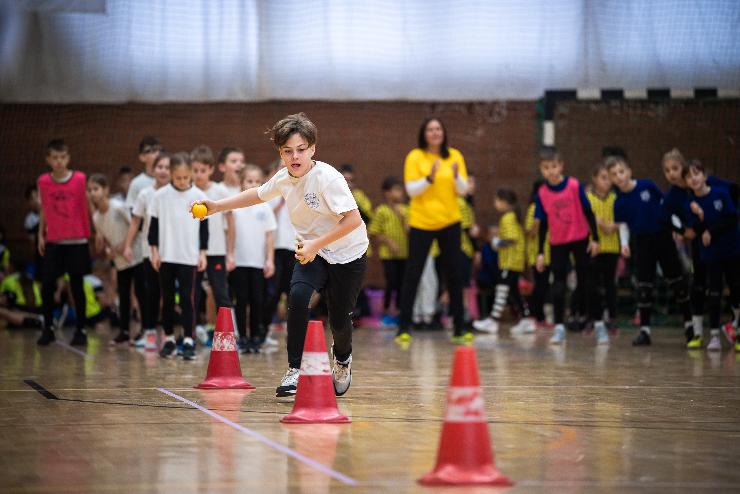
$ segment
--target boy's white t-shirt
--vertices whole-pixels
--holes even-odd
[[[242,190],[241,186],[232,186],[228,185],[224,182],[220,182],[220,183],[226,192],[227,193],[227,197],[230,197],[238,194],[242,192]]]
[[[137,197],[132,210],[132,214],[141,218],[142,218],[142,226],[141,231],[138,235],[138,241],[135,237],[134,243],[139,242],[143,259],[150,259],[150,247],[148,243],[148,235],[151,218],[149,210],[149,205],[156,191],[152,185],[142,190]]]
[[[104,213],[98,210],[93,215],[93,222],[97,231],[104,237],[107,243],[111,248],[115,248],[123,244],[126,238],[131,219],[128,207],[122,202],[118,200],[110,200],[108,210]],[[130,263],[121,254],[117,254],[113,260],[116,269],[120,271],[134,266],[142,262],[142,254],[141,243],[135,240],[132,245],[133,259]]]
[[[235,243],[235,262],[237,267],[243,267],[264,268],[266,253],[265,239],[267,232],[274,231],[277,227],[275,216],[270,206],[264,202],[250,207],[233,210],[236,234]]]
[[[274,248],[295,251],[296,245],[296,232],[291,222],[287,205],[281,196],[274,198],[267,202],[273,211],[279,205],[281,205],[279,209],[275,214],[277,223],[277,229],[275,233],[275,237]]]
[[[208,216],[209,237],[207,255],[210,256],[226,256],[226,224],[223,213],[219,213]],[[221,183],[210,182],[210,187],[206,190],[201,190],[210,200],[217,201],[227,197],[230,195]]]
[[[327,163],[316,160],[314,166],[301,178],[290,177],[287,168],[283,168],[257,190],[260,200],[266,201],[282,195],[286,202],[290,218],[299,238],[305,240],[313,240],[328,232],[342,219],[341,214],[358,208],[346,181],[340,172]],[[364,221],[360,226],[345,236],[319,250],[318,255],[331,264],[345,264],[360,258],[367,250],[369,243]]]
[[[198,265],[200,246],[200,221],[193,219],[189,209],[192,202],[205,199],[205,193],[193,185],[183,192],[176,189],[169,183],[155,192],[149,210],[152,218],[158,218],[159,240],[159,254],[162,262],[173,263],[194,266]]]
[[[153,186],[155,183],[155,178],[143,172],[133,178],[129,185],[129,189],[128,189],[125,203],[128,208],[133,208],[138,197],[138,196],[145,188]]]

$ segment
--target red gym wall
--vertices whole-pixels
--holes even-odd
[[[358,182],[375,203],[381,199],[380,183],[386,175],[402,176],[404,155],[415,145],[420,121],[428,115],[440,116],[448,127],[450,145],[463,151],[468,167],[477,176],[476,213],[482,225],[496,221],[492,196],[497,187],[513,187],[525,203],[536,172],[536,153],[540,140],[536,102],[507,101],[503,102],[451,103],[367,102],[288,102],[201,104],[50,105],[42,104],[5,104],[0,111],[0,192],[8,211],[0,221],[5,228],[14,257],[30,257],[21,227],[25,211],[23,189],[45,171],[44,146],[51,138],[65,138],[71,149],[73,166],[86,172],[101,171],[113,179],[120,165],[137,167],[137,144],[143,135],[158,135],[169,151],[189,150],[201,143],[211,146],[216,152],[225,145],[244,148],[248,162],[264,166],[277,156],[264,132],[276,120],[289,113],[304,111],[319,127],[317,158],[335,165],[347,162],[354,164]],[[566,158],[566,172],[586,180],[593,165],[600,159],[602,146],[623,146],[633,162],[636,175],[654,178],[664,185],[659,172],[660,155],[676,145],[688,156],[701,159],[720,176],[740,181],[740,158],[737,147],[740,137],[740,102],[732,100],[713,102],[690,101],[642,102],[569,102],[558,105],[555,118],[557,144]],[[372,262],[368,282],[375,285],[383,284],[378,262]]]

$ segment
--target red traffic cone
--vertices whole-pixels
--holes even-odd
[[[323,329],[323,323],[319,321],[309,321],[294,405],[292,412],[280,420],[284,423],[349,423],[350,419],[338,411]]]
[[[441,436],[436,466],[433,471],[420,478],[418,482],[425,485],[448,485],[479,484],[509,486],[514,484],[495,468],[488,428],[484,411],[484,401],[481,393],[475,351],[473,347],[457,347],[455,355],[453,370],[448,390],[446,415]]]
[[[245,380],[242,375],[234,335],[234,328],[232,310],[227,307],[220,307],[215,330],[206,379],[194,388],[201,389],[254,389],[254,386]]]

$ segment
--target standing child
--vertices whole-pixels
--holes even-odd
[[[263,324],[264,311],[265,279],[274,276],[274,232],[277,227],[275,216],[269,204],[261,203],[249,208],[236,209],[232,212],[235,224],[239,224],[236,234],[235,258],[236,268],[230,275],[230,283],[236,297],[236,322],[240,337],[239,346],[243,353],[258,353],[266,335],[266,328]],[[263,171],[257,166],[248,164],[239,171],[244,191],[261,186],[264,181]],[[249,331],[247,331],[247,309],[249,313]]]
[[[574,258],[578,285],[589,294],[590,290],[586,285],[590,280],[588,273],[589,266],[588,253],[592,257],[598,255],[598,243],[599,237],[594,216],[582,185],[575,178],[562,175],[564,164],[558,152],[553,148],[543,148],[540,153],[540,170],[546,182],[537,191],[535,217],[540,220],[538,254],[535,267],[542,273],[545,268],[544,243],[548,228],[551,248],[551,264],[554,280],[552,291],[555,323],[554,334],[550,340],[550,344],[562,344],[565,340],[564,312],[566,280],[571,254]],[[597,331],[596,336],[598,342],[603,341],[605,335]],[[589,230],[592,236],[589,241]]]
[[[703,165],[697,161],[692,161],[685,169],[683,176],[694,195],[687,202],[687,217],[689,226],[696,232],[696,236],[701,239],[700,258],[706,265],[708,277],[708,302],[710,325],[710,341],[707,347],[707,351],[721,351],[720,337],[721,297],[723,289],[723,277],[730,290],[730,302],[733,313],[733,325],[736,330],[740,319],[740,230],[738,230],[738,214],[736,206],[727,189],[717,186],[710,186],[707,182],[708,177]],[[740,352],[740,335],[736,335],[734,343],[736,352]],[[697,349],[701,346],[702,332],[696,332],[694,341],[698,340]]]
[[[201,190],[193,186],[191,180],[192,172],[190,158],[187,153],[182,152],[171,156],[170,161],[171,182],[157,191],[152,199],[150,207],[151,220],[148,236],[148,242],[151,248],[151,261],[153,268],[159,272],[162,292],[162,324],[166,335],[165,342],[160,352],[160,357],[169,357],[176,349],[174,334],[175,290],[177,282],[184,336],[182,356],[184,360],[192,360],[195,356],[195,348],[192,336],[195,317],[194,296],[194,285],[197,272],[205,270],[207,263],[206,253],[208,246],[208,221],[197,223],[188,220],[188,209],[193,202],[203,200],[206,196]]]
[[[608,321],[616,321],[616,270],[621,248],[620,242],[619,227],[614,221],[614,204],[616,200],[616,194],[612,189],[612,185],[605,165],[601,163],[594,168],[592,175],[592,190],[587,193],[588,198],[596,219],[599,235],[599,254],[592,258],[591,274],[594,280],[592,287],[592,298],[590,315],[594,322],[596,332],[603,336],[602,344],[608,344],[608,334],[605,330],[604,309],[608,312]]]
[[[39,251],[44,258],[42,290],[44,329],[37,343],[42,346],[47,345],[56,339],[51,327],[57,279],[65,273],[69,273],[71,290],[75,305],[76,321],[76,331],[71,342],[72,345],[86,345],[87,339],[85,328],[86,301],[83,288],[83,276],[89,273],[91,264],[88,242],[90,231],[88,203],[86,192],[86,176],[82,172],[69,170],[70,153],[67,145],[61,140],[52,140],[46,147],[46,161],[52,170],[38,178],[38,187],[42,209],[39,228]]]
[[[240,170],[245,166],[245,157],[243,151],[237,147],[225,147],[219,152],[218,161],[219,170],[222,174],[223,178],[222,184],[229,196],[236,195],[242,191],[239,175]]]
[[[380,245],[378,251],[383,267],[385,277],[384,310],[384,324],[393,324],[397,314],[391,314],[390,309],[392,299],[395,300],[395,310],[398,311],[400,307],[400,296],[406,261],[408,256],[407,209],[405,202],[405,189],[402,181],[395,177],[388,177],[381,183],[386,202],[378,206],[375,210],[372,221],[369,226],[368,232]]]
[[[229,212],[212,215],[209,219],[209,236],[206,273],[216,307],[232,307],[227,282],[227,273],[235,268],[234,252],[235,238],[235,232],[233,215]],[[199,146],[192,151],[190,157],[192,162],[193,178],[194,183],[210,200],[219,200],[229,196],[229,194],[222,184],[211,181],[215,166],[213,154],[210,148],[206,146]],[[196,280],[196,312],[200,306],[201,285],[203,280],[203,272],[198,272]]]
[[[491,244],[498,252],[500,274],[495,290],[495,297],[493,307],[489,317],[474,322],[473,325],[476,330],[497,334],[501,317],[508,300],[521,317],[519,323],[512,328],[512,332],[527,333],[535,332],[536,326],[530,315],[527,305],[523,302],[519,289],[519,280],[525,266],[525,239],[523,230],[520,223],[516,195],[511,189],[499,189],[496,193],[494,204],[497,211],[502,215],[499,222],[499,235],[492,240]]]
[[[688,284],[669,225],[666,221],[665,211],[663,205],[663,195],[652,180],[633,180],[632,172],[625,158],[620,156],[611,156],[605,161],[611,182],[617,187],[617,196],[614,206],[615,223],[625,223],[629,228],[629,234],[634,238],[635,254],[638,284],[637,303],[640,315],[641,330],[633,342],[634,346],[651,345],[651,317],[656,269],[658,263],[669,287],[673,289],[676,300],[683,314],[685,333],[693,333],[691,326],[691,310],[689,300]],[[622,238],[622,255],[627,258],[631,254],[627,239]]]
[[[535,218],[536,200],[539,189],[544,183],[544,179],[539,179],[534,182],[529,205],[527,211],[524,226],[526,238],[527,266],[531,267],[534,287],[528,303],[530,312],[535,319],[538,326],[546,328],[547,324],[544,308],[549,289],[551,256],[549,238],[549,233],[543,242],[544,264],[542,271],[536,270],[536,266],[539,244],[539,228],[540,222]]]
[[[326,297],[330,324],[334,340],[332,347],[332,371],[335,393],[339,396],[345,394],[351,383],[352,341],[352,315],[362,283],[367,264],[365,255],[368,245],[366,229],[346,181],[338,171],[330,165],[312,159],[316,149],[317,128],[303,113],[288,116],[276,123],[271,130],[272,140],[286,166],[260,187],[247,190],[237,196],[216,202],[204,200],[209,214],[232,209],[253,206],[279,196],[284,197],[293,224],[299,237],[295,256],[298,261],[294,269],[289,300],[288,327],[288,369],[276,391],[276,396],[293,396],[296,392],[309,314],[309,301],[314,291],[322,291]]]
[[[143,138],[139,145],[138,152],[138,158],[140,163],[144,165],[144,171],[132,179],[129,184],[126,193],[126,204],[129,208],[133,208],[140,192],[146,188],[153,185],[155,181],[153,170],[155,161],[158,155],[162,150],[162,146],[158,138],[149,136]]]
[[[145,330],[154,330],[159,320],[161,293],[159,274],[153,267],[150,257],[151,250],[148,241],[148,235],[151,221],[150,206],[156,191],[168,185],[170,181],[170,154],[161,151],[155,159],[153,169],[155,180],[154,185],[143,189],[137,196],[132,213],[132,218],[124,245],[124,256],[130,263],[134,259],[134,245],[140,244],[143,260],[143,265],[145,288],[145,297],[140,303],[142,318],[142,331],[135,339],[136,347],[143,347],[145,343],[144,334]]]
[[[119,333],[113,340],[113,344],[129,343],[130,337],[129,330],[131,311],[131,289],[133,284],[137,300],[141,306],[145,300],[144,268],[142,263],[141,244],[137,242],[134,246],[132,260],[128,260],[122,255],[125,248],[125,241],[131,221],[131,215],[123,202],[109,199],[109,186],[105,175],[95,173],[91,176],[88,182],[88,191],[95,210],[93,221],[97,232],[105,246],[106,257],[112,259],[116,270],[117,290],[119,302]]]

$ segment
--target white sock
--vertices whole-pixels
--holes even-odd
[[[650,327],[646,326],[642,326],[640,330],[643,332],[647,333],[649,336],[651,333]]]
[[[183,344],[193,345],[193,339],[190,337],[185,337],[183,341]]]
[[[165,336],[165,341],[170,341],[174,343],[175,342],[175,338],[174,335],[169,335]]]
[[[710,334],[712,338],[717,337],[719,337],[719,334],[720,332],[718,328],[714,328],[710,330]]]
[[[694,336],[703,336],[703,316],[701,315],[694,315],[692,318],[693,327],[694,331]]]

